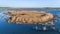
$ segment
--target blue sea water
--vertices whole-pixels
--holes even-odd
[[[7,23],[6,18],[10,17],[9,16],[2,13],[4,12],[8,12],[5,10],[0,10],[0,34],[60,34],[60,32],[58,31],[60,28],[60,22],[59,20],[56,24],[55,22],[55,26],[57,30],[49,30],[45,31],[41,30],[36,31],[36,30],[32,28],[35,27],[35,25],[33,24],[14,24],[10,23],[12,24]],[[60,16],[60,10],[43,10],[41,11],[49,12],[55,15],[56,15]],[[39,25],[37,26],[42,28],[44,26],[41,25]],[[47,26],[47,29],[49,29],[49,26]],[[56,18],[59,19],[60,21],[60,18]],[[57,17],[58,16],[56,16],[56,17]]]

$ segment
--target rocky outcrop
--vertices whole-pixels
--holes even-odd
[[[27,12],[29,11],[22,11],[18,12],[9,12],[5,13],[8,14],[12,16],[13,17],[8,18],[7,22],[8,20],[8,23],[12,23],[23,24],[29,24],[42,23],[47,22],[53,19],[54,18],[53,14],[45,12],[40,12],[36,11],[30,12],[32,11]]]

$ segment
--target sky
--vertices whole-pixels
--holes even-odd
[[[48,7],[60,7],[60,0],[0,0],[0,7],[11,7],[24,8],[35,8]]]

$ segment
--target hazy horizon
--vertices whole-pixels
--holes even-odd
[[[0,0],[0,7],[8,7],[21,8],[38,8],[51,7],[58,7],[59,9],[60,5],[60,0]]]

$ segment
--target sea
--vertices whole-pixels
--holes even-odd
[[[45,31],[43,30],[36,30],[33,28],[37,25],[35,24],[14,24],[16,23],[12,24],[14,23],[9,23],[7,22],[7,18],[11,17],[10,16],[2,13],[7,12],[9,11],[5,10],[0,10],[0,34],[60,34],[59,30],[60,32],[60,21],[56,22],[55,25],[56,30],[52,30],[51,31],[50,26],[46,26],[47,29],[49,29]],[[44,12],[48,12],[53,14],[54,16],[55,14],[56,19],[60,20],[59,16],[60,18],[60,10],[37,10],[37,11],[41,12],[40,11]],[[38,27],[42,29],[44,27],[42,25],[38,25]]]

